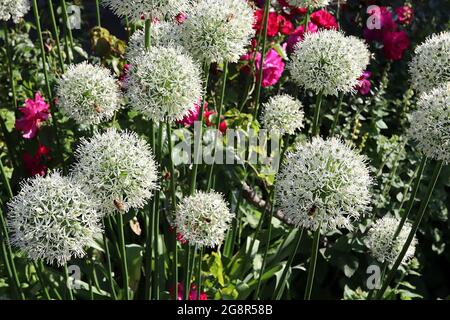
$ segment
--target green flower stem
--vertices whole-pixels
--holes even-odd
[[[271,1],[265,1],[264,12],[264,21],[262,39],[261,58],[259,68],[258,83],[257,81],[254,113],[253,115],[255,119],[258,117],[258,113],[260,101],[262,87],[263,75],[263,69],[266,52],[267,33],[269,16],[270,5]]]
[[[109,284],[111,295],[115,301],[116,299],[117,301],[117,296],[114,287],[112,271],[111,258],[109,247],[105,233],[103,233],[103,240],[106,258],[107,266],[107,276]]]
[[[315,136],[319,135],[320,133],[320,114],[323,97],[323,91],[322,91],[317,95],[316,99],[316,103],[314,113],[313,125],[312,130],[312,135]]]
[[[175,169],[172,155],[173,151],[172,132],[171,124],[168,122],[166,123],[168,143],[169,161],[170,185],[170,192],[172,205],[171,206],[173,215],[175,214],[177,202],[176,192]],[[174,296],[176,301],[178,295],[178,248],[177,235],[174,231],[172,240],[173,246],[173,276]]]
[[[145,48],[150,48],[151,44],[151,27],[152,23],[150,19],[147,19],[145,22]]]
[[[48,0],[48,5],[52,24],[52,28],[54,35],[57,49],[57,53],[58,55],[60,68],[62,73],[66,72],[65,71],[64,59],[63,58],[61,49],[60,44],[60,38],[55,15],[54,10],[53,4],[53,0]]]
[[[198,254],[198,258],[197,277],[197,293],[196,291],[197,300],[200,300],[201,291],[202,281],[202,272],[201,274],[202,266],[202,262],[204,250],[203,247],[199,249]],[[190,287],[189,289],[185,289],[186,291],[190,291]]]
[[[205,75],[204,92],[204,97],[201,102],[199,115],[198,122],[200,123],[200,127],[198,141],[194,141],[194,145],[196,143],[201,144],[201,142],[203,131],[203,123],[204,103],[206,100],[207,89],[209,80],[209,75],[210,65],[205,62],[204,71]],[[194,161],[191,176],[189,194],[193,195],[196,189],[197,176],[198,166],[200,154],[199,150],[195,150],[194,155]]]
[[[308,6],[307,11],[305,15],[304,28],[304,29],[305,34],[308,30],[308,25],[310,21],[311,10]]]
[[[149,211],[145,218],[147,234],[146,235],[146,242],[145,265],[145,300],[152,300],[152,274],[153,252],[153,245],[152,247],[153,239],[153,234],[155,217],[154,212],[155,212],[154,207],[154,201],[151,201]]]
[[[185,268],[184,283],[183,300],[188,300],[189,296],[190,287],[191,285],[192,269],[193,267],[195,254],[193,254],[190,244],[185,245],[185,259],[184,264]]]
[[[160,279],[159,260],[160,256],[159,247],[159,241],[160,235],[159,231],[160,221],[160,202],[161,190],[158,189],[155,193],[154,202],[154,211],[153,215],[155,220],[153,234],[154,232],[154,242],[153,246],[155,263],[154,262],[153,285],[153,293],[154,299],[159,300],[160,292],[159,285]],[[158,141],[156,154],[157,156],[157,162],[162,166],[163,147],[163,130],[164,124],[160,122],[158,130]]]
[[[8,74],[11,85],[13,104],[14,110],[16,110],[17,106],[17,95],[16,91],[14,78],[13,73],[13,65],[11,49],[9,42],[9,36],[7,24],[5,21],[3,25],[4,27],[5,41],[6,53],[8,64]]]
[[[129,287],[128,278],[129,280],[128,272],[127,259],[126,248],[124,230],[123,214],[119,212],[118,217],[119,241],[120,242],[122,270],[122,278],[123,282],[124,298],[127,300],[131,299],[130,298]]]
[[[226,237],[223,251],[223,255],[226,257],[230,258],[233,252],[234,247],[236,243],[236,238],[237,238],[239,222],[241,217],[240,208],[241,203],[243,199],[243,192],[240,188],[238,197],[236,203],[235,211],[236,217],[237,218],[233,220],[231,227],[228,231]]]
[[[422,158],[419,166],[416,172],[415,173],[415,179],[413,187],[407,207],[407,209],[404,215],[403,215],[394,235],[394,240],[396,239],[404,225],[410,214],[414,205],[419,188],[422,177],[426,164],[427,160],[427,156],[422,156]]]
[[[45,282],[44,279],[42,271],[39,266],[38,263],[34,262],[33,261],[33,265],[37,274],[39,282],[44,292],[44,297],[45,295],[46,300],[51,300],[51,298]]]
[[[73,38],[72,31],[69,25],[69,19],[67,9],[66,1],[64,0],[60,0],[60,2],[62,10],[63,20],[67,33],[70,45],[71,50],[73,51],[74,49],[74,43]],[[36,0],[32,0],[34,1]]]
[[[228,73],[228,64],[224,62],[223,72],[221,92],[219,105],[217,111],[217,116],[216,135],[214,140],[214,144],[212,152],[212,157],[213,159],[215,158],[216,149],[217,141],[218,134],[221,134],[218,131],[220,127],[222,112],[224,103],[224,99],[226,90],[227,77]],[[210,166],[209,169],[207,185],[207,191],[208,191],[212,188],[214,188],[214,184],[212,180],[214,168],[214,161],[213,162]]]
[[[287,279],[288,272],[291,267],[296,254],[300,245],[301,241],[303,237],[304,229],[300,229],[302,230],[297,230],[295,239],[294,240],[294,249],[291,253],[287,262],[284,268],[282,275],[274,292],[274,299],[279,301],[282,297],[284,292]],[[280,246],[281,250],[282,246]]]
[[[97,22],[97,26],[101,27],[101,22],[100,5],[99,0],[96,0],[96,14]]]
[[[319,247],[320,234],[321,230],[321,223],[319,223],[319,225],[317,229],[314,234],[314,238],[313,240],[311,256],[308,271],[308,275],[304,298],[306,300],[310,300],[313,287],[316,266]]]
[[[72,286],[72,283],[69,283],[70,280],[67,265],[67,263],[65,263],[63,267],[65,283],[65,298],[69,300],[74,300],[74,298],[71,286]]]
[[[427,211],[428,204],[430,200],[438,179],[443,166],[443,161],[438,161],[434,167],[433,174],[426,193],[424,198],[422,200],[420,207],[413,225],[407,239],[404,244],[402,250],[397,258],[388,275],[381,289],[377,292],[376,299],[378,300],[382,298],[384,293],[391,282],[394,278],[396,273],[416,233]]]
[[[330,132],[330,136],[334,136],[337,125],[339,122],[340,112],[341,112],[344,95],[341,91],[339,94],[339,97],[337,109],[335,114],[334,119]]]
[[[41,27],[40,18],[37,4],[37,0],[32,0],[34,17],[35,17],[36,28],[37,30],[40,48],[42,65],[45,81],[47,94],[48,100],[49,98],[51,117],[52,115],[52,121],[55,138],[57,146],[58,154],[61,158],[61,162],[62,162],[64,166],[64,157],[63,152],[58,135],[57,120],[55,116],[55,107],[47,69],[47,61],[46,56],[42,34]]]

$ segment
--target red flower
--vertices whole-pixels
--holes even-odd
[[[397,15],[397,19],[400,24],[405,25],[410,25],[413,20],[414,16],[414,12],[413,8],[409,5],[405,5],[396,9],[395,10],[395,11]]]
[[[31,176],[39,175],[43,176],[47,173],[48,167],[43,164],[44,161],[48,161],[52,158],[48,157],[50,149],[43,145],[39,145],[37,152],[32,156],[28,153],[23,153],[23,161],[24,167],[28,175]]]
[[[267,36],[272,37],[278,34],[279,29],[278,14],[275,12],[270,12],[269,15],[268,23],[267,28]],[[255,22],[253,26],[253,30],[254,29],[258,32],[263,29],[264,23],[263,17],[264,15],[264,9],[260,9],[255,11],[254,16],[255,14]]]
[[[334,16],[327,11],[323,9],[322,9],[312,13],[310,18],[313,23],[320,27],[327,29],[338,29],[338,25],[336,20]]]
[[[277,19],[278,19],[279,29],[281,33],[285,35],[289,35],[294,31],[294,27],[292,23],[284,17],[280,15],[279,15]]]
[[[18,109],[22,114],[22,118],[16,120],[15,125],[16,129],[23,132],[23,137],[26,139],[30,139],[36,136],[38,130],[42,122],[48,120],[49,116],[49,105],[44,101],[39,93],[35,93],[35,100],[29,99],[25,99],[25,106]]]
[[[386,58],[392,60],[401,60],[405,51],[410,45],[410,41],[407,33],[403,31],[398,32],[386,32],[383,38],[383,44],[384,46],[383,51]]]

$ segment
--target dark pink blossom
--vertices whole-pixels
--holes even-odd
[[[312,13],[310,17],[311,21],[312,22],[316,25],[321,28],[328,29],[338,29],[338,25],[336,20],[334,16],[324,9],[322,9]]]
[[[305,26],[301,25],[291,34],[287,40],[287,51],[289,52],[293,52],[295,46],[298,42],[303,41],[305,32],[304,31],[304,27]],[[318,26],[315,24],[309,21],[308,26],[308,30],[306,30],[310,33],[314,33],[318,31]]]
[[[409,37],[405,31],[400,31],[396,32],[385,32],[383,39],[383,46],[384,44],[383,50],[385,58],[391,60],[395,61],[397,60],[401,60],[410,43]]]
[[[405,5],[395,9],[395,11],[397,15],[397,19],[399,23],[403,25],[407,25],[411,24],[414,18],[414,12],[413,8],[409,5]]]
[[[208,300],[208,298],[205,292],[200,292],[200,294],[199,299],[197,299],[197,286],[194,284],[192,284],[190,290],[188,298],[188,300],[204,300]],[[184,286],[182,283],[178,283],[178,293],[177,300],[183,300],[184,298]],[[169,290],[171,296],[174,297],[174,293],[175,289],[171,288]]]
[[[365,95],[369,94],[369,93],[371,89],[371,84],[370,80],[369,80],[372,74],[370,71],[364,71],[362,75],[361,75],[359,79],[358,77],[359,83],[356,87],[356,88],[360,94]]]
[[[38,149],[32,157],[28,152],[24,153],[22,158],[25,170],[28,176],[32,176],[39,175],[43,176],[47,173],[48,167],[43,163],[50,160],[49,153],[50,153],[50,149],[43,145],[39,145]]]
[[[35,137],[40,126],[42,122],[48,120],[49,116],[49,106],[44,100],[39,93],[35,93],[35,99],[26,99],[24,107],[18,108],[22,115],[21,119],[16,119],[15,126],[17,130],[23,132],[22,136],[26,139],[31,139]]]

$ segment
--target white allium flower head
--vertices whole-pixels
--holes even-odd
[[[209,63],[237,62],[242,55],[246,53],[246,47],[255,33],[253,28],[254,18],[253,11],[247,2],[242,0],[200,0],[187,11],[187,17],[182,26],[182,40],[185,47],[197,60]]]
[[[288,65],[293,81],[305,89],[318,93],[323,92],[324,95],[337,95],[341,92],[344,93],[355,92],[354,87],[359,83],[358,79],[366,68],[370,59],[370,53],[365,42],[358,38],[351,36],[345,36],[342,32],[334,30],[323,30],[316,33],[310,33],[305,35],[305,39],[296,45],[295,51],[291,57],[291,61]]]
[[[61,79],[58,80],[57,89],[58,104],[61,109],[62,113],[73,119],[79,124],[84,126],[95,125],[111,119],[116,111],[120,108],[120,104],[121,96],[118,83],[112,76],[110,71],[104,67],[92,65],[86,62],[75,65],[71,65]]]
[[[335,138],[325,140],[319,137],[314,137],[311,141],[297,146],[295,151],[288,153],[276,178],[276,186],[277,203],[280,209],[291,222],[298,227],[316,230],[321,222],[323,230],[334,230],[340,228],[352,229],[351,222],[357,219],[368,210],[371,200],[370,189],[372,182],[366,162],[365,157],[357,153],[348,145]]]
[[[162,20],[168,16],[173,17],[185,10],[188,6],[189,0],[103,0],[102,2],[104,6],[108,7],[118,16],[122,18],[127,18],[134,22],[144,19],[157,19]]]
[[[9,210],[7,218],[7,223],[11,236],[11,243],[25,252],[33,260],[43,259],[50,264],[63,265],[73,257],[81,257],[85,255],[84,248],[94,243],[94,235],[102,231],[100,225],[100,216],[96,210],[97,206],[95,200],[83,192],[81,187],[71,179],[63,176],[58,172],[53,172],[45,177],[37,176],[22,182],[20,192],[8,204]]]
[[[0,0],[0,20],[7,21],[11,19],[16,23],[28,13],[30,6],[29,0]]]
[[[87,193],[97,198],[100,204],[100,209],[103,215],[127,212],[131,208],[142,208],[152,196],[152,191],[157,188],[157,167],[150,146],[134,132],[120,131],[109,129],[102,133],[96,133],[90,140],[83,139],[75,154],[77,161],[72,171],[73,177],[83,185]]]
[[[307,7],[313,9],[321,8],[326,6],[329,5],[330,1],[331,0],[287,0],[288,4],[295,7]],[[341,3],[344,3],[344,1],[341,1]]]
[[[296,130],[303,128],[304,113],[302,103],[298,100],[286,94],[282,94],[270,98],[268,102],[263,105],[262,116],[262,121],[263,127],[272,133],[282,136],[285,134],[293,135]]]
[[[450,81],[448,83],[440,86],[427,93],[423,93],[420,97],[418,103],[418,109],[411,114],[411,126],[408,132],[410,138],[416,141],[418,149],[422,151],[427,157],[438,160],[442,160],[446,163],[450,163]]]
[[[191,196],[183,198],[177,207],[174,224],[178,232],[182,235],[183,239],[193,245],[213,247],[220,245],[223,241],[225,234],[229,227],[230,223],[234,217],[234,213],[231,213],[222,195],[213,191],[209,192],[197,191]]]
[[[150,30],[151,46],[157,46],[170,47],[180,45],[180,25],[176,23],[172,22],[167,22],[163,21],[161,22],[153,22]],[[142,28],[133,33],[129,41],[128,47],[126,51],[126,58],[131,62],[136,60],[135,58],[140,56],[145,49],[145,32]],[[136,63],[140,63],[137,60]]]
[[[152,47],[148,51],[144,51],[136,57],[135,63],[131,62],[131,67],[127,84],[128,89],[126,94],[130,105],[137,111],[141,113],[148,118],[157,121],[163,121],[167,120],[171,121],[180,120],[189,112],[193,105],[201,99],[203,89],[202,88],[201,70],[198,64],[179,47],[168,48],[164,47]]]
[[[412,88],[421,93],[429,91],[437,86],[450,81],[450,32],[448,31],[439,34],[435,34],[429,38],[415,49],[415,55],[409,66]]]
[[[369,249],[372,256],[381,263],[387,262],[390,264],[394,263],[401,251],[408,237],[411,230],[411,223],[406,222],[394,241],[394,236],[400,221],[398,218],[390,216],[385,216],[382,218],[377,220],[369,230],[366,239],[366,244]],[[414,256],[417,240],[415,237],[409,247],[401,263],[406,263]]]

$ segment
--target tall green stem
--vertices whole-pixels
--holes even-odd
[[[318,253],[320,236],[321,228],[321,223],[319,223],[319,225],[316,231],[315,232],[312,247],[311,257],[310,260],[308,274],[307,283],[305,291],[304,299],[306,300],[310,300],[314,281],[315,273],[316,266]]]
[[[64,274],[65,284],[66,299],[73,300],[74,300],[74,298],[72,290],[72,284],[70,281],[67,265],[67,262],[63,267]]]
[[[443,161],[438,161],[435,165],[431,179],[426,193],[423,199],[415,220],[407,239],[404,244],[402,250],[396,260],[383,284],[382,288],[378,291],[376,299],[381,299],[384,293],[392,280],[394,279],[396,272],[401,264],[406,253],[427,211],[428,204],[430,200],[438,179],[443,166]]]
[[[17,97],[14,78],[13,73],[13,65],[11,48],[9,42],[9,37],[7,24],[5,21],[3,25],[4,27],[5,41],[6,53],[8,64],[8,73],[9,79],[11,86],[14,111],[16,110],[17,106]]]
[[[198,262],[197,277],[197,289],[196,294],[197,300],[200,300],[201,291],[202,281],[202,272],[201,274],[202,268],[202,261],[204,249],[203,250],[203,247],[199,249],[198,256],[199,261]]]
[[[344,95],[341,91],[339,94],[339,99],[337,109],[335,114],[334,119],[330,132],[330,136],[333,136],[335,132],[337,125],[339,122],[340,112],[341,112]]]
[[[112,296],[114,300],[117,300],[117,296],[115,290],[113,280],[112,269],[110,252],[109,247],[105,233],[103,233],[103,239],[106,257],[107,266],[107,270],[108,274],[107,277],[109,282],[110,290]]]
[[[71,27],[69,24],[69,19],[67,9],[66,1],[64,0],[60,0],[61,7],[62,9],[63,21],[65,25],[69,41],[72,52],[74,49],[74,44],[72,32]]]
[[[253,115],[255,119],[258,117],[258,113],[260,101],[262,87],[264,62],[266,54],[267,31],[268,27],[269,16],[270,6],[271,1],[265,1],[264,14],[264,20],[262,40],[261,57],[259,65],[259,70],[257,86],[256,91],[255,104],[254,113]]]
[[[52,25],[52,29],[54,34],[57,50],[61,72],[64,73],[65,71],[64,59],[63,58],[61,49],[60,44],[60,38],[55,15],[54,10],[53,4],[53,0],[48,0],[48,4]]]
[[[97,22],[97,26],[101,27],[101,22],[100,5],[99,0],[96,0],[96,14]]]
[[[317,95],[316,99],[316,103],[314,113],[313,125],[312,130],[312,135],[315,136],[319,135],[320,133],[320,114],[323,96],[323,91],[322,91]]]
[[[119,239],[121,252],[122,274],[124,297],[127,300],[131,299],[130,298],[129,287],[129,282],[128,284],[129,279],[128,272],[127,260],[126,247],[124,231],[123,213],[119,213],[118,215],[118,219]]]

